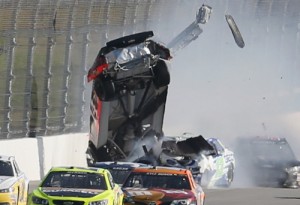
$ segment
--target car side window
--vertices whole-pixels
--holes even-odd
[[[210,143],[214,148],[217,153],[215,154],[221,155],[219,154],[223,154],[225,150],[223,146],[217,141],[210,141]]]
[[[220,144],[220,142],[216,141],[215,145],[216,143],[216,148],[218,152],[219,153],[224,153],[225,149],[224,149],[223,145]]]
[[[13,168],[11,162],[7,161],[0,161],[0,175],[3,176],[14,176]]]

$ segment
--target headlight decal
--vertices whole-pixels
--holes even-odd
[[[46,199],[35,196],[32,196],[32,201],[34,204],[47,205],[49,204],[49,201]]]
[[[104,199],[104,200],[95,201],[89,202],[89,205],[107,205],[108,203],[108,199]]]
[[[173,200],[171,204],[169,205],[194,205],[198,204],[195,202],[197,201],[191,198],[189,199],[185,199]]]
[[[1,189],[0,188],[0,193],[7,193],[14,192],[15,188],[14,190],[14,187],[9,187],[11,188]]]

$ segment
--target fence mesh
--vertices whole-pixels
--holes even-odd
[[[100,47],[107,41],[125,35],[148,30],[155,30],[158,34],[163,31],[172,30],[172,24],[168,24],[187,14],[178,13],[179,9],[185,8],[187,10],[200,7],[203,2],[194,0],[187,1],[183,0],[0,0],[0,135],[0,139],[5,139],[31,137],[84,131],[88,130],[89,106],[90,91],[86,81],[86,74]],[[239,15],[245,18],[254,18],[258,21],[277,21],[278,26],[268,27],[271,23],[250,25],[249,29],[258,29],[262,24],[262,29],[270,29],[282,33],[283,38],[279,40],[283,48],[285,40],[296,44],[291,54],[295,56],[294,66],[299,68],[299,57],[300,1],[296,0],[227,0],[227,1],[213,1],[214,8],[225,11],[229,9],[236,10]],[[252,40],[255,41],[255,32],[252,32]]]

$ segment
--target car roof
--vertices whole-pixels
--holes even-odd
[[[174,167],[156,166],[152,166],[150,167],[138,167],[133,169],[133,172],[150,173],[160,173],[173,174],[184,175],[188,175],[189,172],[190,174],[190,170],[181,168]]]
[[[103,168],[108,169],[121,168],[125,170],[130,170],[137,167],[145,167],[149,166],[149,165],[141,163],[131,162],[127,162],[111,161],[107,161],[103,162],[97,162],[90,167]]]
[[[286,138],[282,137],[270,136],[254,136],[250,137],[240,137],[240,140],[248,141],[253,142],[268,142],[279,143],[277,142],[283,143],[287,143],[287,142]]]
[[[10,161],[15,159],[14,156],[2,155],[0,155],[0,160],[3,161]]]
[[[99,173],[104,174],[107,170],[102,168],[88,167],[81,167],[67,166],[69,167],[65,166],[60,166],[58,167],[52,167],[50,170],[50,172],[63,171],[68,172],[72,171],[70,172],[84,172],[95,173]]]

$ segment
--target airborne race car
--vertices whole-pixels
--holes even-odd
[[[148,31],[127,36],[107,42],[105,46],[101,48],[92,67],[87,74],[88,82],[93,81],[90,109],[91,108],[89,144],[87,151],[87,161],[89,166],[98,161],[129,161],[131,156],[135,155],[135,145],[138,140],[141,143],[150,141],[155,142],[162,138],[164,134],[162,130],[164,114],[170,77],[169,69],[171,56],[197,38],[203,32],[199,25],[204,24],[209,20],[212,9],[204,4],[199,10],[194,21],[188,27],[165,46],[151,39],[154,35],[152,31]],[[239,31],[233,19],[230,15],[226,15],[225,18],[233,34],[235,40],[239,47],[244,47],[244,43]],[[151,146],[157,146],[156,142]]]
[[[153,41],[147,39],[153,36],[153,32],[149,31],[121,38],[107,43],[107,46],[101,49],[91,70],[88,76],[90,80],[94,80],[93,85],[90,122],[90,142],[88,152],[90,158],[94,161],[112,161],[126,159],[132,149],[132,145],[137,139],[151,137],[162,133],[162,125],[168,87],[170,81],[169,66],[168,60],[171,58],[169,49]]]

